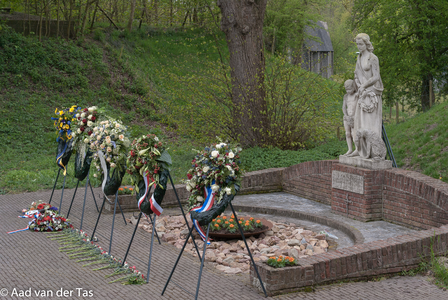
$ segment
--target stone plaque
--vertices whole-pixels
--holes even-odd
[[[335,188],[352,192],[360,194],[364,194],[364,177],[359,175],[352,174],[334,170],[333,172],[332,170],[332,188]]]

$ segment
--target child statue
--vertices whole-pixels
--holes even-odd
[[[354,121],[357,102],[358,99],[356,91],[356,86],[353,80],[347,80],[344,84],[347,93],[344,95],[343,102],[343,106],[342,108],[344,116],[343,119],[344,127],[346,134],[346,139],[348,147],[348,152],[343,155],[348,155],[353,153],[353,145],[356,134],[354,127]]]

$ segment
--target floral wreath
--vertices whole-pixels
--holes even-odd
[[[219,203],[224,195],[236,194],[236,190],[235,185],[240,185],[242,173],[240,166],[240,153],[242,149],[235,145],[227,144],[222,142],[205,148],[201,151],[196,150],[198,153],[192,161],[192,168],[187,172],[186,189],[191,193],[188,200],[189,209],[196,207],[204,202],[205,197],[205,187],[210,186],[215,195],[215,200]]]
[[[171,158],[165,147],[155,134],[148,134],[140,137],[132,142],[127,160],[127,173],[131,175],[131,182],[134,186],[138,194],[139,191],[138,184],[144,177],[149,175],[150,182],[149,185],[155,183],[159,184],[161,168],[168,169],[171,162]]]
[[[92,129],[92,133],[84,139],[85,143],[90,145],[90,149],[94,152],[97,152],[93,155],[94,177],[103,177],[104,169],[101,165],[101,156],[109,164],[111,168],[118,168],[119,171],[124,171],[127,153],[131,142],[127,136],[127,127],[125,126],[118,120],[108,119],[110,120],[101,121],[100,124]]]
[[[54,126],[57,130],[57,143],[61,140],[65,141],[70,140],[75,136],[71,129],[72,122],[76,121],[75,120],[75,116],[76,112],[81,108],[74,104],[72,107],[60,110],[59,111],[57,107],[54,112],[55,116],[50,118],[54,121]]]
[[[93,128],[98,124],[98,120],[99,116],[98,109],[95,105],[87,108],[82,109],[80,108],[78,112],[75,116],[75,120],[72,125],[73,130],[74,144],[81,143],[93,133]]]

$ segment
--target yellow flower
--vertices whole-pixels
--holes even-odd
[[[57,108],[56,108],[54,113],[57,114],[58,110]]]
[[[72,112],[74,111],[74,108],[72,106],[69,111]]]
[[[67,137],[69,140],[72,139],[72,135],[67,135]]]

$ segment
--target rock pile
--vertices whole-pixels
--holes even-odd
[[[271,221],[274,225],[271,230],[263,234],[260,234],[258,238],[252,237],[248,238],[247,242],[255,261],[267,261],[270,256],[289,256],[296,259],[312,255],[326,252],[329,246],[326,240],[326,235],[313,232],[299,227],[294,224],[275,223]],[[210,246],[207,247],[205,259],[215,265],[216,269],[220,270],[228,274],[248,273],[250,265],[250,256],[249,256],[243,240],[228,240],[224,241],[212,241]],[[183,216],[166,216],[156,220],[156,229],[160,238],[164,241],[173,245],[179,249],[181,249],[188,233],[188,229],[185,223]],[[190,238],[184,250],[195,256],[198,256],[191,238]],[[138,226],[148,232],[152,232],[152,225],[146,220],[142,218]],[[203,242],[196,233],[195,238],[196,243],[202,252]],[[130,221],[135,225],[137,220],[133,217]]]

